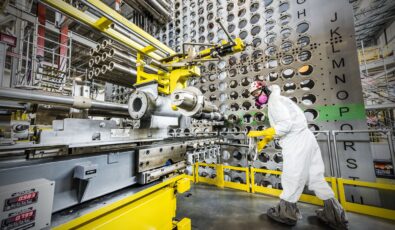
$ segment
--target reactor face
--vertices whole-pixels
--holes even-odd
[[[167,24],[159,34],[159,39],[181,53],[183,42],[210,43],[217,43],[227,38],[225,33],[214,20],[219,17],[233,38],[239,37],[248,45],[243,52],[229,56],[218,62],[207,63],[202,68],[202,77],[191,80],[190,84],[200,89],[208,99],[219,107],[228,117],[227,125],[221,131],[240,132],[267,129],[269,125],[266,107],[257,107],[247,90],[254,80],[264,80],[271,84],[276,84],[281,87],[283,95],[293,100],[304,112],[312,131],[316,131],[325,163],[327,175],[334,174],[335,166],[334,146],[328,146],[328,132],[321,131],[362,129],[366,129],[366,123],[360,75],[355,42],[352,6],[345,0],[328,1],[324,0],[242,0],[234,1],[218,0],[214,1],[192,0],[177,0],[174,6],[174,20]],[[349,134],[337,134],[336,149],[340,163],[342,177],[369,180],[375,180],[368,134],[353,134],[352,139]],[[281,147],[276,140],[262,151],[256,161],[252,162],[254,167],[281,171],[282,163]],[[225,164],[244,167],[248,166],[247,149],[231,147],[222,148],[221,161]],[[279,179],[273,176],[257,180],[258,184],[280,187]],[[245,176],[229,172],[228,179],[234,181],[245,180]],[[362,194],[354,190],[354,199],[370,200],[366,195],[361,199]],[[236,136],[235,143],[240,143]]]

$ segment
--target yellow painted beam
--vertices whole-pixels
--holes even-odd
[[[170,54],[170,55],[174,55],[176,52],[172,50],[172,49],[161,42],[148,33],[146,32],[130,21],[128,20],[116,11],[101,1],[99,0],[88,0],[86,1],[90,3],[99,9],[103,12],[109,15],[119,22],[138,34],[139,34],[157,47]]]

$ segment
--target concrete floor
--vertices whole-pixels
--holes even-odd
[[[213,186],[198,184],[192,186],[191,190],[187,193],[178,196],[177,211],[177,218],[189,217],[192,221],[192,229],[206,230],[213,229],[229,230],[238,229],[245,229],[249,230],[260,229],[290,229],[292,228],[272,221],[265,214],[268,208],[277,204],[279,199],[258,194],[253,194],[231,189],[219,189]],[[395,229],[395,221],[391,221],[353,213],[348,213],[348,217],[350,222],[350,229],[375,229],[379,230],[384,229]],[[315,217],[315,210],[319,207],[303,203],[297,204],[302,213],[303,217],[293,229],[329,229],[325,226]]]

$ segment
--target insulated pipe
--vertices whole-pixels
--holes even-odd
[[[65,106],[74,108],[79,109],[87,109],[91,108],[97,110],[108,110],[113,111],[124,112],[128,113],[128,106],[120,104],[98,101],[92,100],[89,98],[79,96],[69,97],[68,96],[52,95],[42,92],[38,92],[25,90],[6,88],[0,88],[0,98],[12,101],[24,102],[25,103],[48,104]]]

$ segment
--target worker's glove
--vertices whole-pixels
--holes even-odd
[[[249,137],[260,137],[264,135],[264,131],[251,131],[246,135]]]
[[[268,143],[272,141],[275,138],[263,138],[262,140],[257,143],[257,147],[258,153],[262,151]]]
[[[257,143],[257,147],[258,153],[262,151],[268,143],[268,140],[265,138],[263,139]]]
[[[269,138],[270,140],[270,141],[274,139],[274,137],[276,134],[276,132],[274,128],[272,127],[270,128],[268,128],[262,131],[262,136],[266,137],[264,138]]]
[[[266,129],[262,131],[251,131],[246,135],[249,137],[258,137],[265,136],[265,138],[267,137],[271,137],[269,138],[273,139],[276,133],[275,134],[275,129],[273,128],[269,128],[267,129]]]

